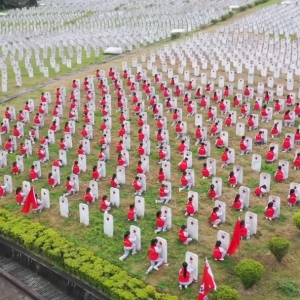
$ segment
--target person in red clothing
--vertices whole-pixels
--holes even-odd
[[[271,147],[270,147],[266,155],[266,160],[265,158],[266,163],[272,163],[276,160],[276,156],[274,151],[275,147],[273,146]]]
[[[206,86],[205,91],[206,93],[210,93],[211,91],[211,85],[209,82]]]
[[[60,150],[65,150],[65,151],[69,150],[65,142],[64,138],[61,138],[60,141]]]
[[[242,212],[244,207],[243,201],[240,196],[240,194],[237,194],[235,197],[234,201],[232,206],[234,210]]]
[[[219,97],[217,92],[215,91],[213,96],[213,100],[215,103],[219,103]]]
[[[160,266],[161,266],[166,263],[162,257],[160,257],[162,252],[162,247],[161,243],[159,243],[157,239],[152,239],[151,241],[151,245],[148,251],[148,257],[150,261],[150,266],[146,272],[145,274],[147,275],[154,269],[158,271]]]
[[[178,168],[181,172],[185,172],[188,168],[188,159],[187,157],[185,158],[180,162],[179,161]]]
[[[141,104],[142,103],[138,102],[135,107],[134,110],[134,115],[140,115],[142,113],[142,109]]]
[[[223,92],[223,96],[226,98],[229,97],[230,93],[229,91],[229,87],[226,85]]]
[[[120,113],[119,120],[120,124],[121,124],[125,123],[123,122],[126,121],[126,118],[122,110]]]
[[[47,99],[45,95],[45,93],[41,93],[41,97],[40,98],[41,102],[46,103],[47,103]]]
[[[39,179],[39,175],[34,165],[33,166],[32,164],[31,169],[29,173],[29,176],[32,182],[34,182],[38,180]]]
[[[166,102],[166,113],[172,113],[174,109],[173,102],[169,97]]]
[[[10,137],[5,144],[4,146],[4,150],[8,153],[13,153],[14,151],[13,142],[12,144],[12,140]]]
[[[204,95],[203,94],[200,100],[200,110],[202,110],[206,109],[208,105],[206,96]]]
[[[269,202],[266,208],[265,209],[265,218],[270,221],[275,219],[276,217],[276,209],[274,208],[274,204],[273,202]]]
[[[156,216],[156,223],[157,229],[155,230],[155,234],[162,232],[166,232],[167,231],[167,227],[166,216],[162,216],[162,212],[161,211],[157,211]]]
[[[233,102],[233,106],[235,107],[239,107],[240,105],[241,104],[239,99],[238,96],[234,96]]]
[[[284,140],[282,146],[282,152],[287,152],[291,150],[292,148],[291,140],[291,136],[289,135],[287,135]]]
[[[215,144],[218,149],[221,149],[225,147],[225,145],[223,140],[220,136],[218,137],[217,138]]]
[[[141,128],[145,123],[146,125],[145,119],[144,121],[143,115],[139,115],[138,122],[138,126]]]
[[[264,105],[262,108],[260,113],[262,118],[261,122],[269,122],[270,120],[269,112],[268,111],[267,105]]]
[[[20,173],[20,169],[17,163],[18,162],[13,162],[12,167],[12,174],[14,175],[18,175]]]
[[[163,82],[162,84],[161,82],[160,87],[159,89],[161,93],[163,93],[165,89],[165,86]]]
[[[117,179],[117,177],[115,173],[114,173],[111,178],[110,181],[110,186],[114,188],[118,188],[119,190],[120,186],[120,185]]]
[[[279,133],[278,127],[278,123],[275,123],[271,130],[271,137],[273,138],[278,137]]]
[[[206,179],[210,177],[212,175],[211,173],[211,169],[207,167],[207,164],[205,163],[204,162],[203,167],[201,172],[202,174],[202,179]]]
[[[73,166],[72,167],[72,174],[79,175],[80,175],[80,169],[78,161],[75,161]]]
[[[138,138],[139,142],[144,142],[146,138],[142,128],[141,127],[138,131]]]
[[[60,167],[59,168],[63,166],[62,160],[61,159],[57,159],[53,162],[52,166],[56,167]]]
[[[58,184],[58,183],[53,176],[54,175],[50,172],[49,174],[48,172],[48,182],[49,186],[51,186],[53,188],[57,186]]]
[[[198,157],[199,159],[203,159],[207,158],[208,154],[208,151],[205,143],[203,142],[201,142],[200,147],[198,149]]]
[[[100,181],[101,179],[101,170],[96,167],[98,166],[93,166],[92,173],[92,179],[96,181]]]
[[[296,103],[294,109],[295,114],[299,119],[300,115],[300,103]]]
[[[134,189],[134,195],[141,196],[144,191],[143,192],[142,182],[141,182],[139,177],[137,176],[136,176],[132,184],[132,185]]]
[[[158,183],[161,183],[166,180],[166,176],[162,167],[161,169],[160,167],[159,172],[157,177],[158,179]]]
[[[199,145],[202,141],[202,132],[201,127],[199,124],[196,129],[195,134],[196,141],[195,146]]]
[[[91,189],[89,186],[86,190],[85,195],[84,197],[87,204],[94,203],[96,198],[93,194],[92,195]]]
[[[137,240],[136,235],[135,233],[131,234],[130,235],[130,231],[127,231],[124,235],[123,241],[124,249],[124,254],[118,259],[122,261],[123,261],[129,256],[130,252],[131,250],[133,255],[137,253],[137,247],[136,242]]]
[[[29,105],[29,101],[26,101],[24,108],[24,110],[30,112],[28,113],[32,112],[31,106]]]
[[[211,107],[209,107],[208,110],[207,114],[208,116],[208,120],[206,121],[210,121],[214,122],[215,118],[216,118],[214,109]]]
[[[254,141],[255,139],[255,145],[261,145],[265,144],[264,135],[263,137],[264,133],[263,131],[259,131],[257,135],[256,134]]]
[[[77,151],[77,155],[85,155],[85,150],[84,152],[83,146],[84,145],[80,144]]]
[[[196,207],[194,205],[193,201],[193,197],[189,197],[188,200],[187,205],[186,203],[185,216],[193,216],[196,212]]]
[[[16,201],[18,205],[23,205],[26,199],[25,197],[25,193],[23,191],[21,187],[18,187],[16,190]]]
[[[98,155],[98,161],[104,161],[105,163],[106,159],[106,156],[104,152],[104,150],[101,146],[101,148]]]
[[[147,155],[146,154],[146,152],[145,147],[142,141],[139,145],[138,149],[137,150],[139,156]]]
[[[165,140],[163,133],[163,132],[161,129],[157,131],[156,137],[158,145],[158,147],[160,147],[164,145],[166,141]]]
[[[219,133],[220,129],[219,131],[219,125],[218,127],[219,123],[220,122],[215,122],[217,123],[213,124],[210,130],[211,134],[211,136],[213,136]]]
[[[280,183],[284,181],[285,179],[284,172],[282,170],[282,166],[278,166],[278,168],[274,176],[275,181]]]
[[[279,100],[276,100],[274,106],[274,114],[279,114],[281,110],[281,105]]]
[[[191,101],[190,100],[187,106],[187,117],[191,117],[194,116],[195,112],[195,107],[193,102]]]
[[[230,160],[229,155],[229,150],[230,149],[226,148],[225,149],[221,156],[221,161],[222,163],[221,168],[222,168],[228,165]]]
[[[178,124],[178,123],[180,120],[180,116],[179,111],[178,109],[174,109],[172,118],[172,122],[171,126],[173,127],[174,125]]]
[[[26,124],[28,120],[26,119],[25,118],[25,117],[22,110],[20,110],[18,116],[18,118],[19,122],[23,122],[21,123]]]
[[[100,141],[99,141],[102,148],[102,149],[106,149],[109,145],[110,144],[107,138],[107,136],[105,133],[100,139]]]
[[[126,129],[124,123],[123,125],[122,123],[121,128],[119,131],[119,137],[123,137],[126,133]]]
[[[262,109],[261,108],[259,101],[256,100],[254,104],[253,109],[254,111],[258,111]]]
[[[226,255],[226,251],[221,246],[221,241],[217,241],[214,248],[213,252],[213,256],[216,261],[223,261]]]
[[[297,154],[293,162],[293,166],[295,170],[300,169],[300,152],[298,153]]]
[[[124,149],[125,151],[125,148],[123,144],[123,142],[121,139],[117,145],[117,148],[116,149],[117,153],[121,153]]]
[[[293,121],[291,115],[290,110],[287,110],[284,115],[283,119],[284,123],[284,126],[289,127],[293,124]]]
[[[287,107],[292,106],[293,106],[293,99],[291,95],[287,95],[286,101],[286,105]]]
[[[262,185],[262,186],[257,187],[254,192],[255,195],[259,197],[263,197],[264,196],[268,193],[267,188],[267,186],[266,185]]]
[[[47,161],[46,152],[43,146],[41,144],[37,152],[37,153],[39,160],[41,163],[45,163]]]
[[[127,70],[124,70],[123,73],[123,79],[127,80],[128,79],[128,75]]]
[[[137,83],[138,81],[139,83],[142,79],[142,76],[141,72],[138,72],[136,76]]]
[[[228,178],[229,186],[234,188],[234,186],[235,188],[238,182],[237,179],[238,174],[236,174],[232,171],[231,171]]]
[[[200,99],[201,97],[201,89],[200,88],[196,88],[198,89],[196,90],[194,98],[196,99]]]
[[[9,107],[7,107],[5,111],[4,116],[7,120],[8,118],[9,123],[12,119],[12,115],[11,115]]]
[[[264,102],[269,103],[270,99],[270,96],[268,91],[265,91],[264,96],[264,100],[263,98]]]
[[[162,144],[160,147],[159,145],[159,154],[158,152],[159,159],[158,164],[162,164],[163,162],[168,160],[168,153],[167,151],[163,146]]]
[[[183,172],[181,178],[181,183],[182,187],[180,189],[179,187],[179,192],[180,192],[186,189],[190,190],[191,189],[193,185],[191,176],[186,173],[188,172]]]
[[[54,120],[51,124],[49,129],[55,132],[57,131],[57,129],[56,120]]]
[[[189,94],[187,93],[185,93],[183,101],[183,105],[185,106],[189,104],[188,103],[190,102]]]
[[[225,126],[228,127],[232,126],[233,125],[232,120],[232,114],[229,114],[227,118],[225,120]]]
[[[247,84],[246,86],[243,93],[244,95],[245,100],[248,101],[250,100],[250,90]]]
[[[137,221],[137,216],[135,208],[135,205],[134,204],[130,204],[129,209],[127,213],[127,220],[130,221]]]
[[[112,202],[108,201],[108,196],[106,195],[104,195],[101,200],[100,206],[101,212],[102,210],[105,214],[106,213],[111,210],[111,203]]]
[[[61,115],[62,115],[58,105],[55,105],[55,106],[52,111],[53,116],[55,117],[59,117],[60,119]]]
[[[7,134],[8,133],[8,129],[6,124],[3,122],[1,122],[1,130],[0,134]]]
[[[16,138],[21,138],[22,136],[20,131],[17,126],[18,125],[14,125],[13,134]]]
[[[208,195],[210,199],[215,200],[219,198],[221,196],[219,195],[218,195],[215,189],[215,187],[213,184],[209,187],[211,188],[208,190]]]
[[[291,189],[289,193],[289,195],[287,199],[288,203],[288,205],[293,207],[294,206],[296,205],[298,200],[298,196],[295,191],[295,189]]]
[[[185,140],[183,140],[179,143],[181,144],[178,146],[178,153],[181,155],[183,155],[186,150],[187,152],[187,147],[185,143]]]
[[[138,161],[137,169],[136,170],[137,174],[144,174],[147,172],[143,169],[142,162],[140,161]]]
[[[214,207],[210,217],[210,221],[213,226],[214,227],[216,228],[222,221],[220,217],[222,216],[222,211],[219,210],[219,207]]]
[[[248,146],[247,142],[246,141],[246,137],[244,136],[242,136],[241,140],[239,146],[240,144],[240,155],[245,155],[250,153],[251,151],[251,150]]]
[[[180,97],[181,94],[181,90],[178,84],[175,89],[175,91],[176,97]]]
[[[179,276],[178,280],[179,284],[179,289],[182,290],[183,288],[185,289],[194,282],[193,275],[196,269],[192,262],[189,266],[185,261],[182,265],[182,267],[179,271]]]
[[[156,204],[161,203],[159,204],[164,204],[168,203],[171,199],[170,198],[170,190],[169,190],[167,185],[163,184],[162,184],[159,190],[159,196],[160,198],[156,200],[155,201]]]
[[[248,228],[248,226],[243,219],[242,221],[241,219],[240,224],[240,238],[243,239],[250,239],[250,232]]]
[[[298,128],[297,128],[295,133],[294,136],[294,143],[296,144],[300,144],[300,129]]]
[[[179,231],[178,236],[179,234],[179,240],[182,244],[187,245],[193,240],[191,239],[193,238],[189,237],[188,231],[186,225],[182,225],[180,230]]]
[[[239,117],[240,119],[245,118],[248,116],[249,111],[248,107],[246,103],[243,103],[240,110],[241,112],[241,116]]]
[[[160,115],[159,111],[158,106],[157,104],[154,104],[152,109],[152,113],[153,113],[154,120],[157,120],[158,119]]]
[[[118,166],[121,167],[127,167],[127,165],[126,161],[122,155],[123,154],[119,154],[118,157]]]
[[[29,151],[28,147],[25,146],[24,143],[20,143],[20,155],[24,157],[26,157],[28,154],[28,149]]]
[[[221,99],[219,106],[219,111],[220,109],[221,114],[225,114],[227,113],[227,109],[226,102],[225,103],[224,99]]]
[[[7,187],[6,183],[5,185],[0,185],[0,199],[1,199],[5,196],[7,188]]]
[[[68,176],[65,184],[66,188],[66,190],[67,192],[63,195],[66,196],[72,195],[77,193],[76,189],[75,188],[75,183],[71,180],[70,176]]]

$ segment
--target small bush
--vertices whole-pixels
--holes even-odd
[[[240,13],[241,12],[246,10],[247,8],[247,6],[242,6],[240,7],[239,8]]]
[[[278,283],[276,290],[280,293],[286,297],[288,297],[295,298],[300,296],[300,293],[298,284],[292,279],[287,278],[282,281]]]
[[[179,33],[172,33],[171,36],[171,40],[173,40],[178,39],[181,35],[181,33],[177,32]]]
[[[210,294],[209,295],[209,299],[212,300],[239,300],[241,299],[241,295],[234,289],[229,286],[225,285],[220,285],[222,286],[218,286],[216,291],[214,291]]]
[[[224,21],[228,19],[229,18],[228,14],[224,14],[226,15],[222,15],[220,19],[222,20],[220,21]]]
[[[252,4],[247,4],[247,8],[250,9],[252,8]]]
[[[234,13],[231,11],[229,11],[227,15],[230,17],[232,17]]]
[[[287,253],[290,246],[290,242],[284,238],[280,237],[274,237],[269,240],[268,247],[271,252],[276,258],[278,262],[281,262],[283,258]]]
[[[264,266],[255,260],[249,259],[239,262],[236,266],[235,269],[235,274],[239,277],[242,282],[242,283],[246,289],[250,288],[260,280],[265,270]]]
[[[215,24],[219,22],[219,20],[217,19],[212,19],[211,22],[213,24]]]
[[[294,214],[294,220],[297,228],[300,230],[300,212],[298,212]]]

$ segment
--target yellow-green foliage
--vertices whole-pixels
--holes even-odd
[[[40,224],[35,222],[31,222],[23,217],[18,217],[1,208],[0,211],[0,234],[13,240],[21,244],[26,248],[46,257],[54,263],[59,265],[68,272],[87,282],[96,288],[104,292],[115,300],[157,300],[161,299],[168,300],[178,300],[177,296],[159,293],[151,286],[147,285],[140,280],[130,277],[127,272],[94,255],[94,253],[82,247],[79,248],[65,238],[61,237],[59,233]]]

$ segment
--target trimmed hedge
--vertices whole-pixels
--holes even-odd
[[[36,222],[32,222],[24,217],[15,215],[3,209],[0,209],[0,235],[7,237],[22,245],[26,248],[46,258],[50,261],[60,266],[69,273],[87,282],[98,290],[102,291],[115,300],[173,300],[178,300],[177,296],[159,293],[153,286],[147,285],[141,281],[130,276],[123,270],[98,257],[92,252],[82,247],[77,247],[59,234],[57,231],[46,227]]]
[[[221,285],[217,287],[217,290],[209,294],[209,300],[239,300],[241,299],[241,295],[234,289],[229,286],[225,285]]]
[[[274,237],[269,240],[268,247],[271,252],[275,257],[278,262],[281,262],[284,256],[286,255],[291,244],[289,241],[282,237]]]
[[[294,214],[294,220],[297,228],[300,230],[300,212],[298,212]]]

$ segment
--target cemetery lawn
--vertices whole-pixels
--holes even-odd
[[[121,205],[119,209],[113,208],[112,212],[115,221],[113,238],[106,237],[103,233],[103,213],[99,211],[99,203],[90,204],[90,226],[87,227],[79,223],[79,211],[78,206],[84,198],[84,193],[92,174],[92,167],[97,164],[97,157],[100,148],[98,142],[101,135],[98,131],[101,122],[98,102],[100,98],[98,89],[95,88],[97,94],[94,133],[91,150],[91,155],[87,156],[87,172],[80,175],[80,193],[69,197],[70,217],[67,219],[60,217],[58,199],[65,191],[65,179],[70,174],[73,163],[77,158],[77,150],[80,138],[79,134],[73,136],[73,148],[67,153],[68,165],[61,169],[61,185],[53,189],[48,187],[47,175],[51,170],[51,163],[42,164],[42,179],[33,185],[38,194],[41,188],[49,188],[51,197],[51,208],[39,214],[29,214],[27,217],[44,225],[52,227],[78,246],[83,246],[94,252],[99,256],[124,269],[131,275],[155,286],[160,291],[178,295],[180,299],[196,299],[199,288],[199,281],[187,290],[179,291],[177,282],[178,272],[184,259],[186,250],[199,254],[199,271],[201,275],[205,256],[209,259],[217,285],[226,284],[236,288],[242,295],[242,300],[277,300],[288,299],[288,293],[282,295],[276,290],[278,285],[288,279],[294,279],[300,286],[299,241],[300,235],[293,222],[293,215],[299,208],[287,208],[285,201],[289,188],[289,182],[299,182],[299,171],[290,170],[288,183],[279,184],[271,183],[271,195],[280,197],[282,202],[280,219],[270,223],[264,220],[263,213],[268,199],[251,197],[249,211],[258,213],[258,234],[247,241],[242,241],[241,246],[237,253],[223,262],[215,262],[212,258],[212,252],[216,239],[217,230],[209,225],[208,218],[213,207],[213,201],[207,198],[207,192],[212,180],[201,180],[202,161],[197,160],[197,148],[194,144],[194,118],[187,118],[185,109],[183,110],[184,120],[188,122],[188,133],[191,138],[191,150],[194,154],[193,165],[196,177],[196,186],[193,190],[199,193],[199,213],[195,216],[199,221],[199,242],[193,242],[188,246],[181,245],[178,241],[178,231],[181,225],[186,223],[184,212],[188,192],[179,193],[180,175],[176,168],[182,156],[176,154],[179,143],[171,126],[171,115],[165,114],[168,119],[168,128],[170,133],[172,185],[173,198],[168,206],[172,208],[173,226],[169,232],[159,235],[168,240],[168,251],[169,267],[162,267],[159,272],[154,272],[147,276],[143,274],[149,266],[147,252],[151,239],[155,237],[155,214],[162,206],[154,203],[158,196],[157,174],[160,167],[156,164],[158,158],[154,133],[156,124],[148,110],[148,122],[151,128],[151,141],[150,172],[147,176],[147,190],[144,195],[146,203],[146,215],[135,224],[142,230],[142,251],[135,256],[131,256],[124,262],[120,262],[118,258],[124,253],[122,239],[124,232],[128,230],[130,225],[125,217],[130,203],[134,203],[133,190],[131,183],[136,173],[136,168],[139,158],[137,154],[137,118],[131,115],[131,140],[130,165],[126,171],[126,184],[120,188]],[[140,49],[135,53],[101,65],[95,66],[73,77],[67,77],[51,85],[15,99],[0,106],[0,115],[3,116],[6,105],[14,105],[17,111],[23,108],[27,99],[34,99],[36,107],[39,102],[40,93],[48,91],[52,93],[52,103],[48,112],[52,111],[56,87],[65,86],[69,96],[72,79],[78,78],[82,80],[88,75],[94,74],[96,69],[104,69],[108,71],[109,67],[114,66],[121,72],[121,62],[126,60],[130,67],[133,56],[140,59],[140,55],[158,47],[154,45],[146,49]],[[226,223],[218,228],[232,234],[235,222],[239,215],[242,219],[245,213],[233,212],[231,206],[234,197],[238,192],[238,188],[228,188],[227,178],[232,166],[220,170],[220,156],[223,151],[212,148],[211,156],[217,160],[217,175],[223,179],[223,193],[221,199],[227,203]],[[262,280],[250,290],[244,290],[239,280],[234,274],[234,266],[244,258],[252,258],[262,263],[266,270]],[[236,164],[244,167],[244,185],[252,190],[259,185],[259,174],[250,169],[251,156],[239,157],[239,137],[235,136],[235,126],[224,129],[229,132],[229,146],[236,150]],[[111,157],[107,164],[107,176],[99,184],[99,196],[109,195],[109,179],[116,169],[117,159],[116,146],[118,141],[119,115],[116,111],[115,99],[113,95],[112,138]],[[267,248],[268,239],[275,236],[282,236],[293,242],[289,252],[280,265]],[[24,159],[25,172],[13,178],[14,189],[21,184],[23,180],[29,180],[29,170],[33,161],[37,159],[36,153],[38,142],[33,146],[34,156]],[[61,124],[61,129],[56,135],[56,144],[49,147],[50,162],[58,158],[59,140],[63,135],[63,127],[67,119],[67,106]],[[0,201],[0,206],[20,215],[20,207],[15,204],[15,194],[9,194]],[[8,158],[8,166],[0,171],[0,179],[6,174],[11,174],[11,165],[16,156],[12,153]],[[263,164],[261,171],[269,173],[273,176],[277,168],[277,164],[267,165]],[[46,126],[40,131],[40,136],[45,136],[52,117],[50,113],[45,119]],[[263,158],[269,146],[254,146],[254,153],[260,153]],[[280,139],[269,139],[269,142],[281,143],[283,135],[288,132],[293,133],[296,128],[284,129]],[[294,152],[287,154],[280,154],[280,158],[292,162]],[[80,133],[83,124],[81,116],[80,122],[76,124],[76,133]],[[28,87],[40,84],[40,79],[34,77]],[[203,111],[203,125],[209,128],[210,124],[206,122],[206,115]],[[25,125],[26,139],[31,125]],[[256,73],[254,82],[263,81]],[[249,10],[233,17],[243,16],[253,10]],[[262,126],[270,130],[273,122]],[[246,132],[247,136],[254,137],[255,132]],[[182,97],[178,101],[178,106],[182,107]],[[208,137],[212,144],[216,138]],[[187,68],[192,69],[188,62]],[[218,75],[225,75],[221,71]],[[129,105],[131,113],[133,107]],[[295,127],[300,124],[296,121]],[[299,87],[297,82],[295,90]],[[82,98],[82,104],[86,99]]]

